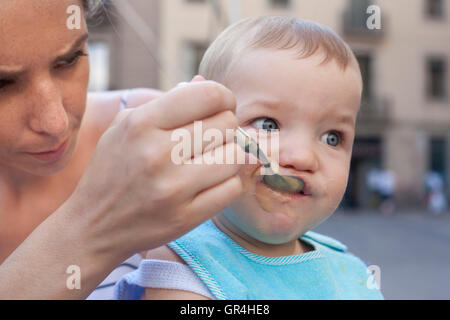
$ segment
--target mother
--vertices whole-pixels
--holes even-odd
[[[175,166],[170,160],[172,130],[183,127],[192,131],[195,119],[203,120],[203,128],[236,129],[237,123],[234,115],[235,101],[230,91],[216,83],[204,81],[197,82],[175,89],[154,100],[155,92],[151,90],[135,90],[129,97],[129,107],[140,106],[119,113],[120,91],[87,96],[89,72],[87,53],[87,28],[84,20],[80,29],[71,30],[66,27],[68,6],[75,4],[90,10],[86,0],[1,0],[0,8],[0,298],[24,299],[31,298],[81,299],[87,297],[114,268],[135,253],[159,246],[180,236],[228,205],[239,195],[242,189],[237,173],[239,165],[215,166]],[[69,290],[66,285],[67,278],[66,269],[72,265],[79,266],[81,271],[81,290]],[[219,144],[215,148],[233,147],[231,142],[225,145]]]

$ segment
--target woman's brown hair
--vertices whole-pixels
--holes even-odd
[[[102,0],[82,0],[83,7],[87,18],[93,18],[100,10],[102,6]]]

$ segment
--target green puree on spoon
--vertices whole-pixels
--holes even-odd
[[[269,174],[264,176],[263,180],[266,185],[273,189],[281,192],[295,194],[299,193],[304,190],[305,184],[303,180],[293,176],[280,175],[274,172],[269,161],[264,153],[260,148],[258,143],[244,130],[242,128],[238,127],[236,134],[235,141],[246,153],[252,154],[258,159],[259,159],[264,166],[269,172]]]

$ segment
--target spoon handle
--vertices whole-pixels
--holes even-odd
[[[259,145],[246,131],[239,127],[238,126],[236,133],[235,141],[246,153],[253,154],[264,166],[267,169],[273,174],[274,174],[273,170],[272,170],[270,161],[269,161],[264,153],[259,146]]]
[[[271,164],[264,153],[260,148],[258,143],[244,130],[242,128],[238,127],[236,134],[235,141],[246,153],[250,153],[257,157],[261,162],[267,170],[267,174],[264,175],[264,182],[276,190],[289,193],[297,193],[304,189],[305,184],[304,181],[296,177],[290,176],[285,176],[275,173],[271,166]]]

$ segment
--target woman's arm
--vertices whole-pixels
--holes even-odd
[[[0,266],[0,300],[13,299],[85,299],[110,272],[125,259],[108,255],[100,254],[96,249],[97,241],[93,240],[88,226],[80,220],[75,208],[67,203],[61,207],[38,227],[33,232]],[[70,266],[79,267],[80,277],[78,277],[76,270],[69,270]],[[78,282],[82,287],[76,289]]]
[[[144,104],[162,96],[164,92],[158,90],[146,88],[135,88],[131,89],[114,91],[94,92],[88,93],[88,104],[94,104],[97,108],[104,109],[104,108],[113,109],[117,112],[119,109],[121,99],[126,93],[127,97],[127,108],[134,108]]]
[[[69,233],[60,218],[66,216],[67,207],[62,207],[37,229],[28,238],[0,267],[0,299],[15,298],[25,299],[39,297],[43,299],[57,297],[62,299],[71,298],[79,299],[87,297],[105,277],[112,270],[123,261],[115,261],[101,260],[99,256],[91,254],[88,243],[82,239],[89,233],[80,226],[75,226],[73,221],[69,221],[67,225],[73,225]],[[128,91],[127,108],[135,108],[151,101],[161,96],[163,92],[151,89],[129,89],[131,90],[89,93],[87,103],[85,120],[89,122],[86,126],[90,132],[99,138],[111,124],[119,111],[121,97]],[[82,289],[69,289],[75,282],[67,286],[66,282],[76,278],[75,270],[70,273],[65,273],[70,266],[80,266]],[[26,268],[23,268],[23,260],[27,261]]]
[[[164,93],[155,89],[139,88],[126,90],[88,93],[86,112],[84,119],[89,122],[85,124],[96,136],[100,137],[110,126],[120,110],[121,99],[125,94],[127,97],[126,109],[132,109],[147,103],[162,96]]]

